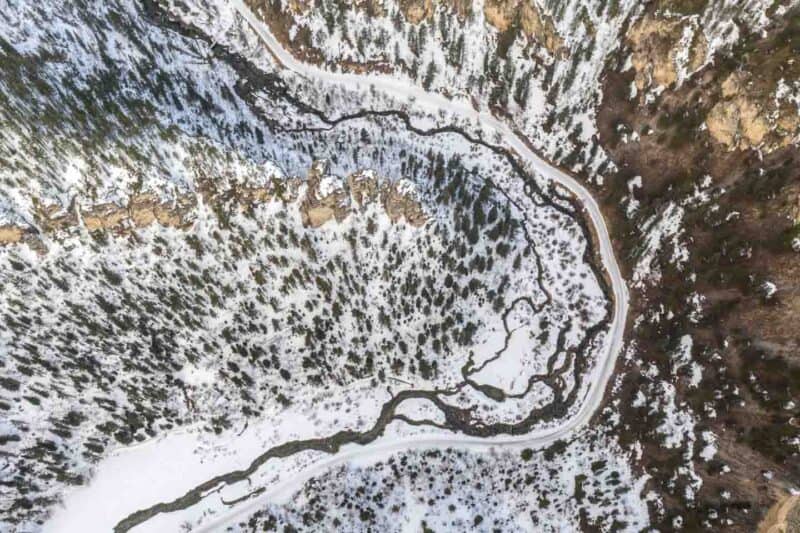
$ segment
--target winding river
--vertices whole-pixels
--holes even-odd
[[[458,134],[473,143],[478,143],[503,156],[521,176],[537,173],[569,190],[572,196],[561,200],[572,204],[575,213],[585,213],[584,236],[589,244],[587,253],[598,255],[588,258],[604,288],[609,301],[609,319],[586,333],[585,344],[601,331],[607,331],[599,361],[587,372],[575,363],[576,378],[588,381],[585,397],[559,398],[545,408],[533,411],[521,422],[514,424],[473,425],[463,420],[461,410],[444,401],[454,390],[406,390],[398,393],[382,406],[377,421],[366,431],[340,431],[327,437],[286,442],[264,451],[245,468],[213,477],[170,501],[159,503],[120,518],[114,529],[118,533],[146,527],[148,521],[159,514],[176,512],[191,507],[222,488],[246,480],[271,459],[288,457],[306,450],[319,451],[329,455],[298,474],[273,485],[269,490],[257,489],[244,496],[222,517],[204,525],[204,530],[217,530],[268,501],[296,491],[307,480],[330,468],[354,459],[369,458],[403,450],[449,446],[484,448],[508,445],[540,448],[569,437],[587,425],[602,402],[606,387],[622,345],[628,306],[628,293],[615,257],[607,228],[597,203],[588,191],[573,177],[543,160],[519,134],[489,113],[477,110],[467,102],[450,100],[443,96],[386,76],[333,73],[300,62],[284,49],[267,28],[241,0],[229,0],[231,5],[257,34],[281,66],[305,78],[343,86],[356,90],[371,88],[403,101],[413,97],[415,107],[434,112],[444,109],[453,115],[480,125],[483,131],[492,132],[500,144],[491,144],[452,126],[427,130],[414,125],[412,118],[403,111],[369,110],[331,120],[318,111],[310,110],[331,127],[344,121],[369,115],[398,118],[409,131],[419,135]],[[414,399],[424,399],[433,403],[445,417],[445,425],[428,424],[443,431],[404,437],[385,437],[382,432],[390,422],[403,419],[397,412],[399,404]],[[539,429],[533,427],[543,420],[558,421],[558,426]],[[576,403],[580,407],[567,418],[569,406]],[[528,180],[532,188],[537,186],[534,180]],[[570,394],[577,394],[577,385]]]

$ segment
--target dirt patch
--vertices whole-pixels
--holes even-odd
[[[800,132],[800,115],[796,105],[789,102],[782,102],[774,96],[779,92],[779,84],[784,78],[772,81],[775,83],[766,83],[756,80],[761,76],[748,71],[737,71],[730,74],[722,84],[722,99],[716,103],[709,113],[706,122],[710,135],[719,143],[732,150],[737,149],[759,148],[768,153],[787,146],[797,139]]]
[[[784,496],[771,508],[764,519],[758,526],[758,533],[800,533],[800,496]]]

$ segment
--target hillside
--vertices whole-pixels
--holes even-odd
[[[83,0],[65,5],[4,1],[0,10],[0,366],[1,526],[11,531],[329,531],[756,530],[777,524],[791,531],[800,481],[800,365],[797,327],[800,238],[800,5],[790,0],[531,1],[339,0]]]

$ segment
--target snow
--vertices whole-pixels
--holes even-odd
[[[712,432],[708,431],[703,431],[701,435],[704,445],[702,449],[698,454],[704,461],[708,461],[712,460],[717,453],[718,449],[717,444],[717,438]]]
[[[664,382],[659,382],[660,396],[657,402],[652,403],[651,414],[658,413],[663,416],[663,420],[656,430],[663,438],[663,446],[672,449],[680,447],[688,442],[691,444],[694,440],[694,428],[695,422],[693,416],[676,404],[676,393],[674,385]]]
[[[419,197],[417,187],[413,181],[406,178],[401,178],[395,182],[396,189],[399,194],[408,198],[415,199]]]
[[[692,354],[693,342],[690,335],[683,335],[679,341],[679,345],[672,355],[672,372],[673,376],[677,375],[683,368],[689,368],[689,386],[693,388],[697,388],[702,380],[702,366],[692,359]]]
[[[771,299],[776,293],[778,289],[774,282],[766,281],[762,283],[760,288],[766,299]]]
[[[344,190],[344,181],[340,176],[330,175],[325,175],[320,179],[319,186],[316,197],[319,200],[323,199],[340,192]]]
[[[638,175],[628,181],[627,185],[628,191],[628,198],[626,208],[626,215],[629,219],[633,218],[639,207],[639,201],[635,197],[635,190],[642,187],[642,177]]]
[[[90,357],[101,354],[97,365],[103,380],[113,378],[114,386],[90,380],[78,391],[52,373],[41,372],[32,380],[14,371],[25,392],[38,386],[64,387],[78,401],[98,396],[132,412],[153,411],[152,427],[137,429],[132,440],[144,440],[126,449],[108,438],[92,483],[69,494],[65,507],[47,527],[89,531],[94,526],[106,531],[122,515],[142,506],[174,498],[198,480],[245,465],[269,444],[346,428],[367,428],[391,391],[368,375],[361,384],[348,371],[346,357],[331,357],[319,384],[310,386],[302,357],[308,330],[331,331],[313,321],[331,318],[312,276],[297,264],[318,275],[328,263],[340,269],[331,289],[352,296],[338,323],[336,346],[363,355],[362,341],[378,355],[395,335],[411,341],[440,315],[424,316],[417,309],[389,328],[365,334],[355,310],[368,314],[370,324],[380,323],[374,302],[386,302],[388,294],[417,272],[441,283],[444,269],[421,262],[430,237],[432,257],[440,257],[454,231],[446,208],[431,209],[440,234],[389,223],[374,205],[364,216],[376,216],[378,231],[404,252],[400,262],[381,246],[372,246],[362,230],[365,219],[353,216],[316,234],[301,227],[296,207],[273,202],[246,213],[233,210],[225,224],[201,201],[189,232],[151,226],[130,239],[108,235],[102,247],[82,234],[58,236],[44,257],[25,257],[29,286],[10,277],[1,304],[23,315],[35,315],[41,327],[29,329],[49,362],[64,360],[56,354],[63,341]],[[319,121],[281,101],[270,108],[269,95],[256,95],[257,106],[246,105],[231,89],[240,79],[230,66],[212,58],[207,45],[144,23],[134,3],[122,3],[120,10],[132,34],[120,37],[84,26],[81,13],[65,12],[55,47],[79,66],[67,74],[86,87],[105,69],[97,51],[106,48],[114,63],[143,67],[143,49],[162,51],[147,68],[207,94],[214,116],[208,116],[196,102],[184,101],[180,107],[146,92],[147,86],[128,79],[119,94],[143,94],[153,101],[158,122],[124,142],[148,156],[146,165],[135,157],[103,158],[120,150],[114,143],[98,147],[98,160],[85,159],[85,149],[45,144],[45,168],[18,175],[7,198],[25,198],[32,189],[62,206],[75,195],[88,205],[103,200],[123,201],[134,186],[169,197],[197,192],[200,178],[211,177],[222,190],[235,183],[264,185],[276,177],[304,174],[312,157],[330,157],[332,168],[319,185],[327,194],[341,190],[342,175],[370,165],[379,174],[396,178],[399,189],[429,203],[434,193],[428,152],[460,155],[475,188],[489,177],[499,190],[493,201],[508,208],[520,227],[508,241],[516,252],[532,242],[539,254],[523,254],[520,271],[508,280],[508,293],[528,296],[538,309],[516,309],[508,318],[515,331],[513,343],[496,364],[487,364],[479,379],[517,393],[524,379],[540,371],[558,332],[564,331],[564,349],[575,350],[588,328],[609,317],[613,325],[589,344],[577,401],[562,418],[519,437],[532,446],[544,446],[584,425],[600,401],[621,340],[627,297],[598,207],[581,185],[540,161],[501,121],[479,114],[464,115],[494,129],[494,135],[523,155],[539,184],[564,183],[586,207],[597,231],[615,295],[613,311],[583,255],[588,243],[572,214],[539,205],[503,158],[452,133],[416,138],[395,119],[356,118],[337,128],[314,130]],[[214,43],[253,57],[260,69],[274,69],[272,55],[229,3],[174,8],[214,38]],[[169,369],[136,368],[120,346],[139,346],[141,333],[105,317],[121,308],[137,317],[128,299],[149,306],[144,323],[148,345],[168,344]],[[452,400],[455,405],[474,406],[482,421],[510,420],[553,399],[541,382],[527,396],[499,405],[472,389]],[[500,324],[485,295],[459,299],[453,312],[483,322],[476,360],[496,353]],[[185,520],[198,522],[223,509],[220,497],[230,500],[250,490],[241,483],[212,494],[186,513],[159,516],[147,526],[172,532]],[[260,469],[252,482],[274,488],[325,465],[316,453],[304,453]],[[97,435],[93,425],[114,418],[91,403],[82,406],[90,420],[58,444],[78,474],[89,474],[92,466],[80,456],[81,445]],[[46,398],[39,409],[20,403],[13,412],[34,429],[18,447],[22,450],[48,429],[46,416],[63,417],[77,404],[68,398]],[[453,385],[468,353],[438,358],[440,373],[425,379],[407,369],[396,373],[417,388]],[[28,36],[46,32],[52,15],[45,4],[41,12],[28,5],[12,40],[27,52],[36,41]],[[420,432],[391,427],[381,445],[408,445],[397,435],[432,439],[463,446],[464,440],[429,430]],[[265,131],[263,144],[252,131],[235,135],[241,124],[260,124],[272,112],[284,127],[303,125],[309,132]],[[102,327],[119,328],[121,335],[98,342],[93,323],[67,320],[78,305]],[[383,100],[341,87],[320,93],[365,106]],[[479,277],[493,289],[511,268],[513,255]],[[247,360],[257,347],[275,349],[278,366],[292,378],[281,378],[265,357]],[[380,142],[380,152],[356,151],[361,131]],[[208,428],[215,418],[227,418],[233,427],[213,437]],[[349,286],[355,272],[368,277],[361,299]],[[588,139],[592,110],[573,113]],[[318,265],[290,240],[308,237]],[[645,523],[637,491],[628,502],[636,521]],[[418,128],[450,117],[444,114],[413,117]],[[484,254],[493,243],[482,233],[470,256]],[[123,277],[116,290],[98,274],[105,269]],[[521,342],[547,331],[538,349],[523,350]],[[66,290],[53,283],[53,272],[71,272]],[[403,405],[412,416],[429,415],[430,405]],[[166,380],[177,377],[187,386],[189,401]],[[616,46],[611,28],[599,27],[605,46]],[[277,404],[278,390],[297,399],[289,408]],[[566,392],[579,386],[571,371],[564,376]],[[12,208],[22,216],[30,214],[30,205],[18,201]],[[352,248],[346,238],[353,233],[369,242]],[[101,1],[86,8],[110,18]],[[569,42],[582,42],[586,30],[582,24]],[[432,100],[420,98],[419,108],[442,108]],[[268,319],[300,324],[292,332]],[[309,99],[331,83],[308,87]],[[258,408],[259,416],[243,415],[244,408]],[[377,357],[374,366],[385,368],[389,359]],[[559,482],[570,487],[575,470]],[[578,80],[598,74],[581,69]],[[51,76],[64,65],[46,65]],[[264,274],[265,282],[254,282],[254,271]],[[64,489],[47,485],[48,496]],[[17,302],[30,302],[30,308],[16,309]],[[152,363],[145,355],[132,361]],[[161,470],[170,474],[155,482]],[[413,156],[418,168],[407,166]],[[395,266],[381,279],[391,261]]]
[[[419,398],[415,398],[401,404],[397,412],[398,415],[402,415],[413,421],[429,420],[438,424],[442,424],[446,423],[443,413],[429,400]]]
[[[327,413],[300,405],[284,410],[276,410],[270,416],[256,422],[215,435],[192,430],[171,433],[135,446],[120,449],[101,462],[89,485],[74,490],[67,495],[62,506],[45,525],[44,532],[82,531],[87,533],[110,531],[123,516],[161,501],[168,501],[217,475],[246,468],[254,458],[270,447],[287,441],[325,436],[342,427],[340,416],[346,415],[348,429],[366,429],[377,416],[382,402],[388,400],[388,395],[364,385],[329,391],[338,409]],[[225,509],[220,499],[232,500],[249,490],[247,486],[231,486],[184,513],[162,515],[153,520],[144,530],[157,531],[176,531],[185,520],[199,520],[202,516]],[[307,452],[282,459],[271,460],[246,484],[259,483],[267,487],[283,482],[324,456],[321,452]]]
[[[418,531],[423,520],[427,526],[436,530],[474,530],[477,516],[482,516],[482,523],[512,531],[536,531],[543,530],[570,531],[579,529],[579,517],[583,514],[595,523],[610,526],[613,521],[626,523],[624,531],[639,531],[649,523],[647,505],[642,493],[648,477],[636,477],[615,442],[592,431],[566,444],[564,451],[544,459],[541,451],[534,453],[530,460],[520,459],[520,449],[458,450],[442,447],[387,453],[343,464],[296,488],[290,497],[281,502],[255,502],[248,509],[217,524],[218,528],[228,527],[237,532],[260,526],[266,518],[264,512],[276,518],[279,530],[284,524],[300,526],[303,514],[311,513],[320,518],[320,529],[336,528],[335,523],[350,524],[364,520],[367,527],[388,531]],[[349,495],[357,491],[363,496],[357,509],[346,504]],[[585,477],[580,489],[586,495],[577,498],[577,478]],[[370,510],[359,519],[357,513]]]
[[[680,240],[683,232],[682,225],[684,214],[684,208],[674,203],[669,203],[663,208],[662,212],[651,216],[642,225],[644,236],[637,252],[638,258],[634,267],[632,278],[633,286],[644,287],[646,283],[657,283],[660,279],[661,275],[657,260],[660,252],[666,247],[671,247],[671,263],[679,269],[688,261],[688,251]]]

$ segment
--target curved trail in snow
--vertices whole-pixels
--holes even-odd
[[[404,437],[377,437],[370,441],[332,446],[324,439],[317,439],[311,448],[330,453],[329,457],[255,495],[245,504],[233,508],[222,517],[201,527],[200,531],[215,531],[237,520],[242,514],[253,510],[267,501],[278,499],[297,490],[308,480],[333,467],[358,458],[374,458],[401,450],[457,446],[462,448],[479,449],[507,445],[542,448],[558,440],[567,438],[588,424],[600,404],[622,346],[628,307],[628,292],[615,257],[608,230],[598,205],[590,193],[574,178],[544,161],[519,135],[503,122],[487,112],[478,111],[465,101],[453,101],[443,96],[386,76],[368,76],[328,72],[300,62],[287,52],[267,28],[241,0],[229,0],[230,4],[257,34],[275,58],[283,67],[309,79],[316,79],[361,90],[372,87],[402,101],[412,98],[414,107],[427,109],[435,113],[444,108],[454,115],[481,125],[482,129],[498,133],[503,145],[528,167],[546,178],[567,188],[582,205],[592,224],[601,261],[613,293],[613,315],[601,358],[586,378],[590,385],[577,413],[553,427],[535,430],[516,436],[483,438],[450,432],[430,433]],[[141,525],[157,513],[174,511],[179,499],[169,504],[161,504],[127,517],[118,524],[114,531],[127,531]],[[273,448],[274,453],[263,454],[246,471],[257,470],[268,458],[289,456],[293,453],[291,443]],[[220,476],[212,480],[218,484],[231,484]],[[198,502],[187,500],[181,509]]]

